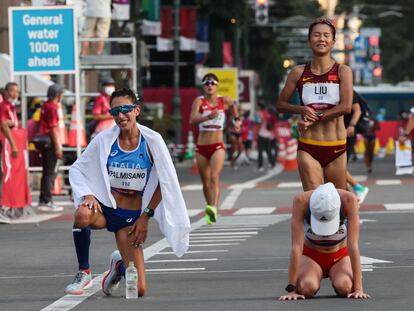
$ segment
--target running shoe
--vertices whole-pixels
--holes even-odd
[[[110,261],[110,266],[109,270],[103,279],[102,284],[102,289],[105,295],[109,296],[118,288],[120,281],[122,277],[118,269],[118,263],[123,260],[122,259],[120,252],[117,250],[111,254]]]
[[[365,186],[359,184],[354,187],[354,190],[357,197],[358,203],[361,204],[362,204],[366,197],[369,191],[369,188]]]
[[[53,202],[49,202],[47,203],[39,203],[38,210],[42,212],[51,212],[53,213],[57,212],[61,212],[65,209],[61,206],[57,206],[52,203]]]
[[[208,204],[205,210],[206,216],[205,214],[206,219],[206,223],[209,225],[216,222],[217,218],[217,208],[213,206],[209,205]]]
[[[66,294],[77,295],[81,295],[84,293],[84,289],[90,288],[92,285],[92,277],[90,271],[89,273],[85,271],[79,270],[81,271],[78,271],[73,280],[71,284],[70,284],[66,287],[65,292]]]

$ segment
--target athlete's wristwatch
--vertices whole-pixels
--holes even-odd
[[[285,289],[288,293],[296,291],[297,287],[296,286],[292,284],[288,284]]]
[[[154,216],[154,210],[147,207],[145,209],[144,207],[143,213],[148,214],[146,215],[150,218]]]

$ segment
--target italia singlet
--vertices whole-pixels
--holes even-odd
[[[146,142],[142,134],[140,136],[140,141],[136,149],[129,151],[122,150],[119,144],[118,139],[113,143],[107,163],[107,167],[111,189],[122,194],[133,195],[140,195],[142,196],[150,174],[153,164],[150,158]]]
[[[327,73],[320,75],[316,75],[311,72],[310,63],[306,64],[303,72],[300,78],[297,82],[297,87],[302,105],[310,107],[316,110],[323,110],[332,108],[338,105],[340,101],[340,87],[339,68],[339,64],[335,63]]]
[[[217,104],[215,107],[211,106],[207,99],[201,96],[201,104],[199,109],[199,113],[204,117],[208,116],[213,110],[218,110],[219,113],[217,117],[213,119],[204,121],[199,124],[199,131],[219,131],[224,129],[225,117],[224,101],[224,97],[220,96],[217,97]]]

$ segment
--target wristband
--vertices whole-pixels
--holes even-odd
[[[296,291],[297,287],[296,286],[292,284],[288,284],[285,289],[288,293]]]

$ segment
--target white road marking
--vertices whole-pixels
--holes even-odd
[[[360,256],[361,264],[362,265],[371,265],[375,263],[393,263],[393,261],[390,261],[374,258],[364,256]]]
[[[201,267],[203,268],[173,268],[155,269],[146,269],[146,272],[150,272],[148,273],[155,272],[175,272],[192,271],[202,271],[206,269],[206,268]]]
[[[376,222],[376,220],[370,219],[360,219],[360,224],[362,224],[368,222]]]
[[[220,250],[197,250],[187,251],[186,254],[192,254],[209,253],[213,253],[228,252],[228,250],[222,249]],[[173,252],[161,252],[157,255],[172,255],[175,253]],[[0,278],[1,280],[1,276]]]
[[[414,210],[414,203],[397,203],[395,204],[384,204],[386,210]]]
[[[18,224],[33,223],[37,223],[41,222],[54,218],[58,217],[63,214],[59,213],[54,213],[52,214],[41,214],[30,216],[24,216],[14,220],[11,220],[10,224]]]
[[[251,207],[247,207],[245,208],[241,208],[236,211],[233,215],[250,215],[254,214],[255,215],[264,215],[271,214],[277,209],[274,207]]]
[[[258,231],[246,231],[244,232],[228,232],[202,233],[193,233],[189,235],[191,236],[223,236],[242,235],[257,235],[258,233]]]
[[[191,242],[204,243],[210,242],[208,243],[215,242],[237,242],[246,241],[246,238],[242,239],[237,239],[237,238],[235,239],[218,239],[220,240],[214,239],[206,239],[208,240],[200,239],[192,239],[190,240],[190,244],[191,246]]]
[[[93,279],[93,284],[90,288],[85,290],[83,295],[66,295],[61,298],[53,303],[40,310],[42,311],[67,311],[72,309],[81,303],[89,297],[93,295],[101,289],[101,283],[104,276],[106,273],[105,271],[103,274],[99,275]],[[170,246],[164,238],[150,246],[144,249],[144,257],[145,261],[156,255],[164,249]],[[195,230],[205,224],[205,219],[201,219],[192,225],[192,230]]]
[[[213,244],[190,244],[191,247],[202,247],[219,246],[227,246],[234,245],[238,245],[241,243],[215,243]]]
[[[401,180],[396,180],[391,179],[387,180],[378,180],[376,181],[376,185],[386,186],[387,185],[400,185],[402,184]]]
[[[198,184],[194,184],[192,185],[188,185],[181,187],[181,190],[184,191],[197,191],[202,190],[202,185]]]
[[[222,203],[220,207],[220,209],[230,209],[234,207],[235,203],[240,195],[242,193],[243,189],[249,188],[253,188],[259,183],[279,174],[279,173],[283,171],[283,167],[279,164],[277,164],[277,165],[274,169],[270,170],[264,175],[260,177],[243,183],[232,185],[232,187],[231,191],[227,196]]]
[[[216,261],[219,259],[217,258],[205,258],[201,259],[176,259],[158,260],[151,260],[145,262],[147,263],[160,263],[177,262],[201,262]]]
[[[262,228],[258,227],[251,227],[239,228],[241,227],[233,228],[225,228],[227,227],[219,228],[213,227],[209,229],[205,228],[201,228],[196,231],[197,232],[207,232],[224,231],[230,231],[251,230],[261,230],[263,227]]]
[[[244,238],[244,239],[252,237],[249,235],[244,235],[242,236],[229,236],[198,236],[194,237],[190,236],[190,241],[201,241],[207,239],[213,239],[217,241],[220,241],[224,239],[233,238]]]
[[[302,183],[300,182],[282,182],[277,185],[277,188],[300,188],[302,187]]]

